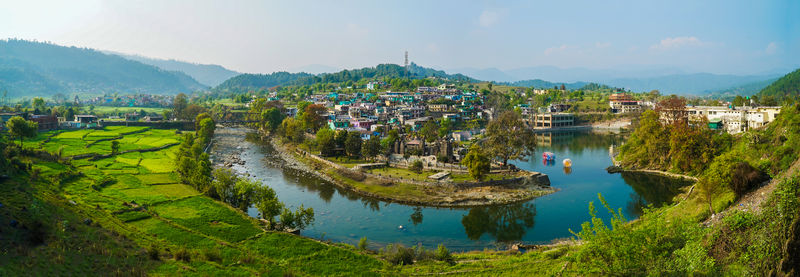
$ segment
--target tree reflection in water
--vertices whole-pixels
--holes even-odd
[[[692,181],[666,177],[658,175],[652,174],[633,172],[622,172],[621,175],[625,181],[636,193],[631,193],[631,201],[628,202],[627,207],[628,212],[637,216],[642,216],[643,208],[651,205],[658,207],[671,204],[674,197],[681,192],[681,188],[692,184]]]
[[[517,204],[503,205],[471,208],[468,214],[462,217],[462,223],[469,239],[474,240],[478,240],[483,234],[487,234],[493,237],[499,242],[507,242],[520,240],[530,228],[534,227],[534,220],[536,213],[536,209],[534,203],[519,203]]]
[[[422,223],[423,218],[422,209],[421,207],[414,207],[414,212],[410,215],[410,219],[414,226],[418,225],[418,224]]]

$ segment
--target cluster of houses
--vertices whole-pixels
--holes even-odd
[[[40,131],[46,131],[60,129],[68,129],[91,128],[97,127],[103,122],[96,115],[75,115],[72,119],[68,120],[64,117],[57,117],[53,115],[28,115],[26,120],[37,122]],[[126,114],[125,120],[130,121],[138,121],[142,120],[148,122],[162,121],[163,117],[160,115],[152,115],[142,116],[137,112]],[[5,113],[0,113],[0,130],[5,130],[5,123],[11,118],[15,116],[25,116],[23,113],[7,112]]]
[[[121,96],[109,95],[99,96],[87,99],[81,100],[76,96],[74,102],[77,103],[89,105],[89,104],[96,105],[113,106],[136,107],[167,107],[172,105],[174,96],[162,95],[140,94],[133,94],[131,95],[119,95]]]

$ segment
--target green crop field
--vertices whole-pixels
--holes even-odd
[[[68,247],[56,247],[44,252],[36,251],[37,259],[7,259],[0,256],[0,275],[23,273],[37,275],[52,275],[58,272],[80,272],[84,275],[219,275],[223,276],[278,275],[331,275],[346,276],[383,275],[388,265],[373,256],[354,251],[352,247],[315,241],[295,235],[263,230],[261,222],[236,209],[207,197],[188,185],[181,184],[174,170],[174,158],[178,145],[155,151],[122,153],[95,160],[87,158],[68,159],[64,162],[31,161],[38,175],[34,185],[23,179],[4,180],[0,200],[5,205],[32,206],[19,199],[29,190],[17,189],[26,186],[39,187],[37,197],[53,198],[44,203],[38,203],[72,216],[41,217],[55,222],[57,226],[79,226],[62,228],[81,230],[81,234],[61,241],[73,243]],[[120,141],[120,151],[155,148],[180,142],[180,133],[175,130],[146,129],[139,127],[110,127],[100,130],[80,130],[44,133],[25,142],[25,148],[37,148],[66,157],[82,154],[110,154],[111,140]],[[97,265],[74,261],[79,257],[89,257],[102,262]],[[146,249],[157,249],[158,260],[145,256]],[[88,218],[97,223],[80,225],[81,218]],[[187,258],[176,259],[177,252],[186,253]],[[68,173],[75,177],[64,178]]]

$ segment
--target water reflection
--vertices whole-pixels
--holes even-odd
[[[410,215],[410,219],[414,226],[418,225],[418,224],[422,223],[423,218],[422,209],[421,207],[414,207],[414,212]]]
[[[563,167],[563,170],[566,175],[568,175],[572,173],[572,168],[570,167]]]
[[[670,178],[665,178],[659,175],[633,172],[621,172],[622,179],[636,192],[630,194],[631,199],[627,204],[627,208],[629,212],[637,216],[641,216],[644,207],[651,205],[655,207],[660,207],[664,205],[670,205],[673,201],[673,197],[679,194],[681,188],[691,184],[691,180],[678,180]]]
[[[536,215],[536,209],[534,203],[520,203],[516,204],[500,206],[478,207],[471,208],[467,215],[463,216],[461,221],[470,240],[479,240],[483,234],[487,234],[499,242],[519,241],[534,225],[534,219]]]

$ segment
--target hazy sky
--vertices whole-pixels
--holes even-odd
[[[800,1],[697,1],[377,1],[130,1],[66,1],[0,0],[0,38],[22,38],[147,56],[221,65],[237,71],[265,73],[315,64],[344,68],[371,66],[381,63],[403,63],[403,51],[408,50],[410,59],[420,65],[439,68],[459,68],[463,67],[511,69],[521,67],[547,65],[566,67],[609,68],[663,66],[678,67],[688,71],[705,71],[715,73],[757,73],[800,66]]]

